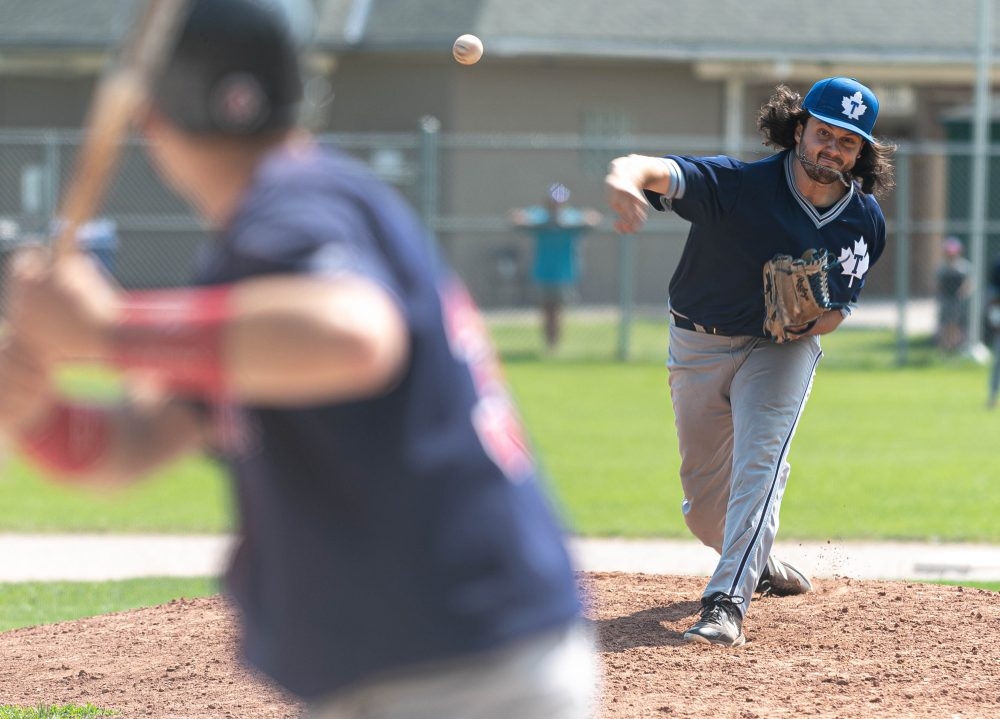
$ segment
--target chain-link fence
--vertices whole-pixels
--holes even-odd
[[[443,253],[462,276],[490,319],[499,344],[508,356],[543,355],[538,289],[532,279],[533,237],[510,225],[510,209],[540,204],[552,182],[562,182],[572,190],[571,205],[605,211],[603,180],[609,160],[624,153],[708,155],[724,151],[716,137],[458,133],[442,131],[430,117],[411,133],[327,134],[320,139],[361,159],[404,194],[433,231],[434,251]],[[687,224],[673,216],[654,213],[645,229],[631,237],[614,234],[609,217],[580,240],[581,279],[567,296],[563,341],[558,355],[568,357],[661,358],[665,356],[667,287],[686,235]],[[881,201],[889,226],[888,250],[870,275],[863,302],[892,302],[898,309],[889,325],[898,327],[904,340],[905,311],[912,301],[934,299],[942,239],[951,235],[969,243],[972,147],[967,141],[899,144],[895,190]],[[127,146],[102,214],[113,223],[113,239],[94,232],[114,276],[125,288],[156,287],[185,281],[193,253],[206,234],[186,205],[161,185],[137,140]],[[25,235],[45,235],[79,144],[80,134],[68,132],[0,132],[0,240],[7,249]],[[1000,195],[989,199],[984,266],[976,268],[978,283],[984,285],[988,261],[1000,255]],[[989,175],[1000,183],[1000,151],[992,150]],[[762,156],[767,149],[747,141],[744,160]]]

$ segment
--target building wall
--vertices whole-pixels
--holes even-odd
[[[72,76],[68,78],[7,75],[0,74],[0,128],[43,128],[78,129],[83,125],[94,84],[93,77]]]
[[[444,128],[461,132],[540,133],[577,136],[585,140],[622,141],[626,135],[719,134],[722,98],[720,88],[695,81],[686,67],[653,63],[552,62],[509,61],[464,68],[458,73],[450,121]],[[571,188],[573,204],[592,207],[606,213],[603,181],[609,160],[632,151],[663,155],[674,147],[628,147],[587,151],[546,146],[541,139],[538,146],[506,151],[455,151],[445,154],[442,209],[449,214],[503,217],[509,209],[541,202],[550,183],[561,182]],[[503,302],[503,290],[490,281],[496,255],[508,248],[516,249],[522,280],[529,274],[532,247],[521,231],[509,230],[490,233],[472,233],[442,238],[450,257],[466,276],[476,279],[480,303]],[[621,277],[619,243],[607,218],[603,228],[587,236],[580,247],[584,266],[579,295],[595,303],[614,303],[618,300]],[[634,279],[636,301],[645,304],[665,305],[667,280],[680,256],[681,243],[643,235],[633,247],[639,258]]]
[[[336,67],[329,79],[333,95],[324,129],[336,132],[413,132],[422,116],[431,115],[444,119],[450,117],[455,73],[457,66],[454,62],[434,61],[418,55],[386,54],[382,55],[342,55],[337,58]]]
[[[416,127],[420,117],[431,113],[441,121],[441,133],[539,134],[539,143],[497,148],[443,147],[440,159],[439,211],[448,216],[494,219],[489,230],[440,231],[441,247],[477,289],[481,303],[502,302],[512,291],[496,285],[497,257],[518,257],[521,285],[526,281],[531,255],[530,241],[501,224],[508,209],[538,202],[550,183],[558,180],[572,187],[574,204],[604,208],[603,176],[609,159],[630,151],[659,154],[679,149],[659,145],[589,151],[567,150],[542,139],[542,133],[583,138],[625,136],[685,136],[713,139],[722,137],[726,95],[722,81],[703,80],[686,64],[639,61],[486,58],[475,66],[461,67],[448,58],[414,58],[360,55],[341,59],[333,81],[336,93],[330,125],[339,131],[374,129],[407,131]],[[881,138],[910,143],[943,138],[937,114],[969,94],[967,88],[943,87],[920,88],[915,112],[885,111],[878,127]],[[658,243],[645,236],[635,245],[643,255],[637,270],[636,296],[640,301],[658,303],[665,298],[665,281],[679,257],[684,227],[654,221],[651,226],[672,238]],[[931,153],[914,158],[909,167],[917,179],[907,183],[914,224],[923,228],[944,222],[946,211],[946,158]],[[617,241],[606,225],[583,244],[585,274],[580,292],[595,301],[614,301],[618,293]],[[924,295],[934,292],[934,269],[938,261],[941,232],[921,231],[911,234],[905,278],[911,292]],[[765,153],[755,124],[759,110],[780,80],[747,81],[740,118],[746,158]],[[895,265],[903,259],[893,233],[898,199],[891,194],[881,201],[891,229],[886,253],[869,280],[868,293],[892,296],[900,277]],[[788,85],[804,94],[809,82],[789,81]],[[720,140],[700,151],[721,152]]]
[[[515,295],[528,302],[531,246],[527,237],[505,225],[507,210],[538,202],[551,182],[562,181],[573,189],[573,203],[605,210],[603,178],[609,159],[628,152],[656,154],[689,149],[667,146],[667,137],[701,138],[716,145],[690,149],[692,153],[721,151],[725,104],[723,81],[700,79],[687,63],[593,59],[505,58],[488,55],[477,66],[458,66],[447,54],[351,53],[339,55],[328,79],[332,96],[323,97],[318,130],[340,133],[415,133],[423,116],[439,118],[442,136],[435,201],[441,214],[459,219],[459,229],[438,229],[438,242],[485,305],[502,304]],[[49,75],[36,76],[0,75],[0,128],[79,128],[85,119],[95,78],[78,74],[64,79]],[[648,233],[640,235],[632,248],[637,252],[635,296],[640,303],[660,304],[666,300],[666,282],[677,261],[686,228],[678,221],[654,216]],[[593,303],[615,302],[620,291],[619,243],[608,222],[583,243],[585,273],[580,294]],[[920,89],[918,111],[911,117],[895,117],[881,124],[901,140],[941,139],[940,112],[971,97],[967,88],[931,87]],[[921,181],[911,183],[910,203],[917,222],[932,222],[945,218],[947,161],[941,156],[929,155],[911,164]],[[939,256],[940,232],[914,235],[907,277],[912,293],[933,293],[933,268]],[[756,114],[776,83],[761,81],[747,85],[741,120],[749,148],[764,151],[756,142]],[[411,147],[401,151],[401,174],[396,184],[420,208],[419,151]],[[891,234],[889,248],[868,287],[871,294],[892,295],[896,284],[896,249]],[[520,293],[499,281],[499,258],[516,256]],[[582,151],[557,142],[561,136],[597,141],[602,146]],[[480,135],[480,146],[456,147],[447,143],[456,133]],[[357,150],[362,159],[377,164],[387,157],[378,147]],[[137,274],[139,284],[164,282],[155,267]],[[651,146],[631,147],[621,139],[632,135],[647,139]],[[3,182],[16,191],[20,178],[18,165]],[[519,146],[503,146],[503,137],[522,137]],[[892,224],[895,201],[882,204]],[[187,248],[191,230],[185,229],[178,247]],[[499,138],[500,146],[490,147],[490,137]],[[124,266],[139,268],[138,257]]]
[[[530,303],[531,239],[506,224],[505,217],[510,209],[540,202],[549,184],[560,181],[572,188],[574,204],[604,209],[603,179],[608,162],[617,155],[635,151],[659,154],[673,150],[669,147],[621,147],[581,152],[550,141],[560,136],[591,137],[610,142],[628,135],[717,135],[721,132],[722,94],[719,85],[697,81],[686,66],[647,62],[624,62],[485,59],[475,66],[460,66],[449,58],[355,55],[339,57],[330,83],[335,94],[328,113],[329,128],[336,132],[413,131],[425,115],[437,116],[442,126],[437,197],[439,213],[487,228],[445,229],[437,233],[440,246],[485,306],[509,303],[513,296]],[[579,293],[590,302],[613,303],[619,298],[619,245],[608,220],[605,227],[590,234],[582,244],[584,276]],[[680,254],[680,241],[662,241],[662,233],[636,241],[635,248],[641,259],[635,276],[637,301],[661,305],[666,299],[666,281]],[[538,135],[538,143],[526,142],[518,147],[491,147],[489,137]],[[447,140],[456,133],[483,135],[480,147],[454,147]],[[501,281],[500,261],[514,256],[518,273],[512,281]],[[413,152],[405,158],[412,165],[419,161]],[[419,194],[404,186],[412,201]],[[674,222],[673,233],[685,231]]]

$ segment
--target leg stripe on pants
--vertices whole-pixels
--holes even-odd
[[[774,471],[763,508],[751,539],[742,557],[738,568],[728,593],[733,596],[738,595],[740,584],[748,563],[757,545],[774,501],[779,477],[789,451],[791,442],[812,388],[812,379],[809,380],[799,402],[795,417],[785,438]],[[816,368],[822,356],[821,352],[816,356],[811,369],[810,377],[814,377]]]

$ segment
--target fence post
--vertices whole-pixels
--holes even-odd
[[[992,65],[992,35],[993,0],[981,0],[977,3],[978,11],[977,53],[974,100],[972,176],[970,218],[971,225],[969,258],[973,265],[974,279],[969,305],[967,336],[967,347],[973,358],[979,360],[987,350],[982,344],[983,281],[986,274],[984,270],[986,263],[985,247],[986,241],[986,225],[990,214],[989,201],[990,166],[992,162],[990,126],[992,122],[990,93]]]
[[[897,255],[895,276],[896,282],[897,316],[896,336],[897,342],[897,364],[901,366],[907,364],[908,344],[906,313],[909,289],[910,243],[910,219],[911,213],[910,194],[911,190],[910,159],[909,149],[901,147],[896,159],[896,216],[896,231]]]
[[[429,250],[433,256],[436,252],[436,237],[438,216],[439,158],[439,136],[441,124],[436,117],[428,115],[420,118],[420,212],[428,232]]]
[[[47,221],[52,219],[57,211],[60,193],[61,163],[60,136],[48,131],[44,136],[45,178],[43,182],[43,205],[42,212]],[[46,233],[51,229],[47,227],[41,230]]]
[[[620,315],[618,333],[618,341],[617,356],[620,361],[626,361],[629,356],[634,286],[633,268],[634,262],[633,235],[624,233],[619,235],[619,307]]]

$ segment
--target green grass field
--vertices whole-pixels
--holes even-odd
[[[84,706],[60,705],[42,706],[29,708],[0,705],[0,719],[96,719],[100,717],[109,717],[116,716],[117,712],[105,710],[88,704]]]
[[[897,368],[895,340],[890,332],[842,331],[824,340],[825,355],[790,457],[793,469],[782,508],[781,539],[937,540],[999,543],[1000,468],[992,440],[1000,433],[1000,414],[984,410],[986,368],[964,360],[940,360],[926,341],[910,345],[907,367]],[[535,335],[518,328],[495,328],[508,376],[565,521],[573,532],[590,536],[689,537],[679,512],[678,458],[665,371],[665,327],[656,323],[638,323],[631,333],[633,362],[614,361],[615,326],[569,326],[565,345],[555,357],[541,357]],[[15,459],[5,468],[0,486],[0,532],[225,532],[233,525],[228,488],[219,468],[208,460],[189,459],[133,489],[101,496],[47,484]],[[0,630],[154,604],[181,596],[201,596],[215,592],[210,581],[164,579],[121,583],[0,586]],[[109,379],[84,371],[66,381],[83,393],[108,393]]]
[[[177,533],[218,533],[226,531],[232,526],[229,488],[219,467],[205,459],[189,458],[132,487],[98,492],[86,491],[45,482],[22,462],[15,459],[9,461],[0,480],[0,506],[7,508],[0,518],[0,532],[100,532]]]
[[[997,454],[991,439],[1000,429],[1000,417],[983,409],[984,369],[964,366],[915,367],[903,370],[859,370],[822,365],[790,455],[793,468],[782,510],[782,538],[938,539],[952,541],[1000,542],[1000,526],[994,520],[1000,497]],[[655,365],[618,366],[600,363],[555,364],[509,363],[506,369],[532,434],[573,529],[584,535],[687,536],[679,512],[678,458],[665,369]]]
[[[984,410],[986,368],[966,361],[938,361],[926,343],[915,343],[909,354],[915,363],[897,369],[892,333],[855,330],[838,332],[824,340],[825,356],[789,458],[793,468],[782,510],[782,539],[854,538],[1000,542],[1000,525],[993,520],[1000,503],[1000,465],[991,440],[1000,428],[1000,414]],[[576,533],[599,536],[688,536],[679,515],[678,454],[661,351],[652,349],[664,327],[639,324],[632,334],[644,358],[626,363],[579,354],[574,347],[587,347],[581,327],[567,330],[567,344],[556,358],[540,358],[525,348],[537,338],[520,327],[519,345],[499,331],[506,372],[568,525]],[[229,489],[218,466],[206,459],[190,459],[129,490],[103,495],[47,484],[16,459],[7,464],[0,482],[0,532],[224,532],[232,526]],[[71,379],[73,385],[97,393],[106,381],[82,372]],[[612,324],[593,329],[600,341],[614,337]]]
[[[0,583],[0,632],[19,627],[48,624],[160,604],[182,597],[189,598],[210,596],[219,592],[218,581],[208,578],[145,578],[108,582],[46,582]]]

